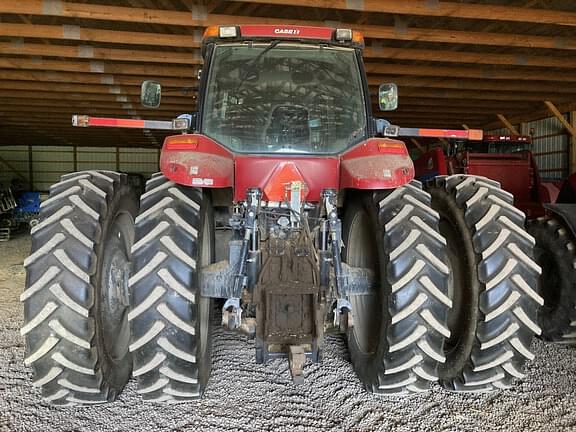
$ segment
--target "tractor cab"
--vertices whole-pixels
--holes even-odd
[[[273,26],[240,26],[236,27],[220,27],[218,36],[215,28],[208,28],[204,41],[204,53],[206,61],[205,79],[201,84],[201,92],[204,96],[201,104],[199,131],[234,152],[266,154],[336,154],[365,139],[368,134],[369,99],[359,70],[363,40],[359,34],[345,29],[281,28]]]

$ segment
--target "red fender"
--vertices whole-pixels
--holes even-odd
[[[219,144],[204,135],[196,134],[184,134],[166,137],[160,159],[160,169],[167,178],[179,184],[190,186],[213,188],[225,188],[234,186],[234,155]]]
[[[399,187],[410,182],[415,177],[414,166],[405,145],[402,141],[385,138],[370,138],[349,150],[341,156],[340,189],[350,188],[374,190],[379,189],[390,189]]]

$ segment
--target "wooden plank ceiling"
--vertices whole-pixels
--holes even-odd
[[[362,31],[366,39],[365,61],[371,87],[391,80],[400,86],[400,109],[385,116],[397,124],[408,127],[501,127],[501,115],[513,123],[549,115],[544,101],[550,101],[562,111],[576,110],[576,2],[572,0],[240,0],[194,1],[190,0],[0,0],[0,144],[56,145],[161,146],[163,134],[157,132],[103,129],[79,129],[70,127],[70,116],[76,112],[93,115],[169,119],[180,113],[194,111],[196,76],[202,62],[199,49],[203,29],[208,25],[254,23],[322,25],[349,27]],[[165,88],[162,107],[157,110],[144,109],[139,103],[139,85],[143,79],[158,79]]]

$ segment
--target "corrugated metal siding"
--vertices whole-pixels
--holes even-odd
[[[533,152],[539,168],[541,177],[545,179],[560,179],[565,178],[568,174],[568,166],[569,162],[568,155],[569,138],[561,123],[554,117],[544,119],[527,123],[526,124],[524,133],[529,133],[533,128]]]
[[[5,147],[0,147],[0,156],[10,164],[15,169],[23,175],[28,180],[28,147],[24,146],[7,146]],[[4,185],[8,185],[15,176],[15,175],[8,167],[1,163],[0,164],[0,184]]]
[[[140,173],[148,176],[158,170],[159,150],[143,149],[121,148],[119,150],[119,167],[120,171],[130,173]]]
[[[51,185],[59,180],[60,176],[69,172],[94,169],[109,170],[140,174],[147,177],[158,170],[159,151],[150,149],[103,147],[77,147],[76,152],[76,170],[74,166],[74,148],[67,146],[56,147],[50,146],[34,146],[32,151],[33,183],[34,190],[47,191]],[[0,156],[28,179],[29,161],[28,146],[0,146]],[[5,166],[0,163],[0,183],[7,184],[16,176]]]
[[[33,184],[34,190],[47,191],[52,184],[57,182],[62,174],[74,171],[73,158],[73,148],[65,146],[54,147],[48,146],[34,146],[32,149]],[[3,150],[0,147],[0,152]]]
[[[530,135],[531,129],[533,129],[533,139],[532,150],[539,168],[541,177],[546,180],[559,180],[564,178],[568,175],[569,163],[569,157],[568,153],[569,145],[569,138],[561,123],[554,117],[551,117],[543,119],[524,123],[521,132],[524,135]],[[488,131],[487,134],[495,134],[508,135],[511,133],[505,128]],[[568,113],[564,117],[568,119]]]

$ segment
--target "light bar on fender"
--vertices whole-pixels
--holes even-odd
[[[184,118],[178,118],[171,121],[148,120],[136,119],[110,118],[94,117],[83,115],[72,115],[72,126],[77,127],[114,127],[125,128],[144,129],[167,130],[187,130],[189,126],[188,120]]]
[[[409,137],[418,137],[441,138],[447,138],[445,139],[454,138],[475,141],[481,141],[483,138],[483,131],[474,129],[462,130],[436,129],[412,128],[399,128],[398,135],[396,136]]]

